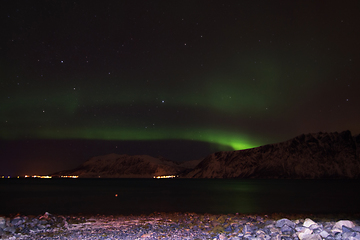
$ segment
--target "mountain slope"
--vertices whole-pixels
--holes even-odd
[[[191,178],[310,178],[356,178],[360,176],[360,135],[352,137],[350,131],[345,131],[341,133],[328,133],[304,134],[287,141],[280,143],[267,145],[251,149],[235,151],[219,152],[209,155],[189,173],[184,177]]]
[[[85,162],[75,169],[63,171],[53,174],[53,176],[70,175],[75,175],[81,177],[92,178],[96,177],[107,178],[151,178],[158,175],[175,175],[187,168],[181,166],[177,163],[163,158],[156,158],[146,155],[137,155],[135,156],[112,154],[94,157]]]

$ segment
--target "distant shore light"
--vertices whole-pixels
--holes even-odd
[[[154,176],[153,178],[159,179],[166,178],[175,178],[178,176],[174,175],[164,175],[160,176]]]

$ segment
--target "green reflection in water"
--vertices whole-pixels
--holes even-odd
[[[259,183],[253,180],[229,179],[217,179],[211,180],[207,179],[206,186],[209,189],[215,190],[216,196],[211,196],[211,203],[214,208],[216,208],[222,212],[235,213],[242,213],[247,214],[252,213],[261,212],[261,207],[258,203],[257,196],[259,192]]]

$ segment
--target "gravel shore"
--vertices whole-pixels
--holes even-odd
[[[221,215],[188,213],[154,213],[149,215],[131,216],[64,216],[45,213],[44,215],[34,216],[22,216],[0,217],[0,239],[112,239],[230,239],[234,240],[241,239],[279,239],[298,239],[302,240],[329,239],[339,239],[360,240],[360,221],[355,218],[349,220],[339,219],[340,215],[336,217],[322,216],[306,216],[299,215],[295,216],[276,214],[270,215],[255,215],[225,214]]]

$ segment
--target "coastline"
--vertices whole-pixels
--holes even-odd
[[[310,232],[311,237],[319,237],[320,232],[328,237],[340,239],[338,234],[347,234],[347,230],[356,237],[360,237],[360,214],[290,214],[276,213],[268,215],[232,214],[210,214],[184,213],[154,213],[147,215],[104,215],[86,216],[79,215],[65,216],[48,213],[37,216],[25,216],[17,215],[6,217],[0,217],[0,233],[1,239],[116,239],[231,239],[254,238],[262,235],[270,237],[285,237],[291,239],[305,239],[298,237]],[[338,228],[334,227],[340,221],[346,221],[353,225]],[[312,229],[303,225],[312,220]],[[286,222],[282,227],[280,222]],[[290,228],[284,230],[284,225]]]

